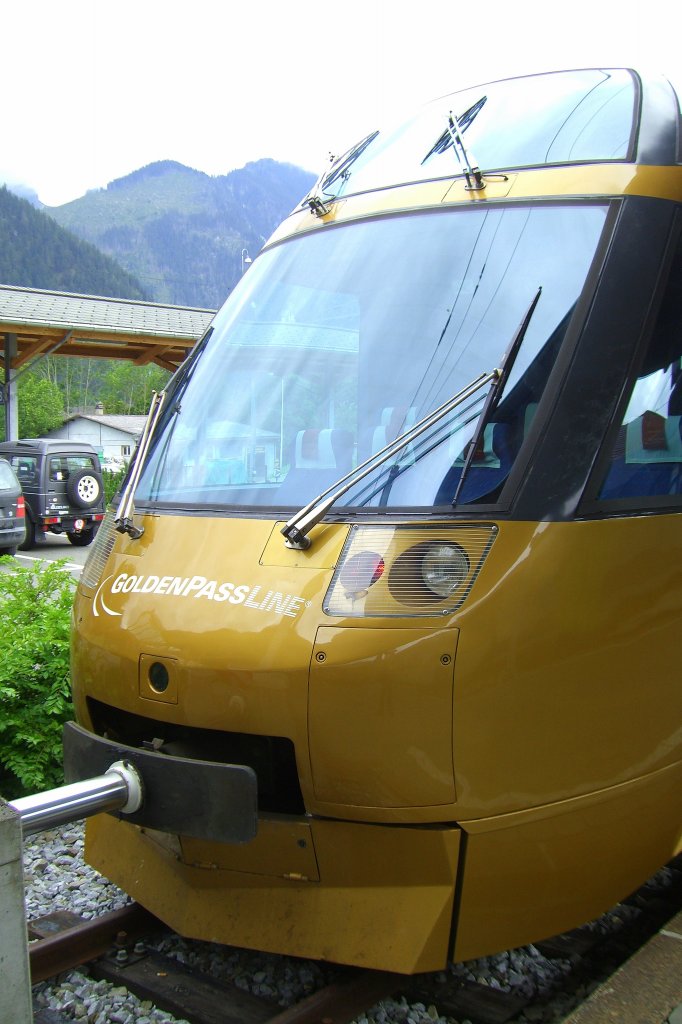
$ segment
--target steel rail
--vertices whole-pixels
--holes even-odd
[[[45,980],[57,974],[85,963],[102,955],[115,944],[117,938],[123,933],[130,939],[164,926],[152,914],[135,902],[119,909],[75,925],[48,937],[35,940],[29,944],[29,958],[32,984]],[[31,924],[29,920],[28,927],[30,933]]]

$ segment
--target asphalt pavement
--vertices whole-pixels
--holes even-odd
[[[75,579],[79,578],[91,547],[76,547],[71,544],[65,535],[48,535],[48,539],[40,543],[30,550],[17,552],[16,559],[19,564],[26,566],[42,561],[55,561],[61,559],[66,559],[66,568],[71,572]]]

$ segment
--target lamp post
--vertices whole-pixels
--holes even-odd
[[[242,248],[241,253],[241,274],[243,275],[247,267],[252,263],[252,259],[250,257],[246,248]]]

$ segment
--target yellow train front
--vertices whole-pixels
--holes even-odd
[[[168,388],[125,491],[136,510],[102,526],[81,581],[74,609],[73,676],[77,719],[64,737],[68,778],[92,774],[120,756],[140,765],[148,792],[136,814],[101,815],[87,825],[88,860],[180,933],[235,945],[411,973],[505,949],[563,931],[600,913],[640,884],[682,847],[682,699],[677,656],[682,615],[682,272],[679,107],[669,83],[613,69],[564,72],[479,86],[433,103],[395,131],[370,135],[332,166],[264,248]]]

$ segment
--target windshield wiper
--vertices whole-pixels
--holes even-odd
[[[144,531],[143,527],[134,526],[134,496],[148,450],[153,432],[159,419],[166,395],[165,391],[153,392],[149,412],[132,463],[127,483],[118,506],[114,521],[118,532],[127,533],[134,539],[141,537]]]
[[[460,134],[465,132],[466,130],[475,119],[487,101],[487,96],[484,95],[461,115],[455,116],[450,111],[450,116],[459,129]],[[422,166],[434,155],[443,153],[449,148],[457,148],[452,132],[450,124],[442,133],[433,145],[422,161]]]
[[[516,333],[503,357],[498,377],[490,391],[480,415],[466,454],[462,470],[452,502],[453,506],[456,505],[468,470],[477,451],[487,425],[498,403],[529,325],[543,291],[540,285]]]
[[[463,134],[483,107],[488,98],[484,96],[460,116],[455,115],[451,109],[448,115],[446,129],[436,141],[422,161],[422,166],[433,155],[445,152],[448,148],[453,147],[459,163],[463,166],[466,183],[465,190],[470,191],[481,191],[486,188],[487,180],[508,181],[507,175],[503,174],[492,175],[482,172],[476,163],[471,150],[466,148],[463,139]]]
[[[463,164],[467,190],[478,191],[486,188],[482,173],[474,160],[473,155],[467,152],[462,137],[462,130],[457,118],[451,110],[448,117],[448,130],[452,139],[453,145],[460,161]]]
[[[361,140],[339,157],[331,157],[331,167],[324,170],[309,193],[303,200],[301,205],[308,205],[313,213],[319,217],[327,215],[330,209],[324,200],[333,201],[337,195],[326,195],[327,190],[339,179],[348,180],[351,173],[350,169],[352,165],[379,134],[378,129]]]
[[[159,421],[162,409],[167,398],[171,399],[173,404],[170,408],[170,416],[179,413],[181,399],[194,373],[197,363],[213,332],[213,326],[210,326],[193,350],[187,362],[181,367],[168,384],[167,388],[158,393],[152,391],[152,399],[144,428],[130,466],[126,484],[114,520],[117,532],[128,533],[134,540],[143,535],[144,529],[134,525],[134,495],[149,448],[153,433]]]
[[[281,531],[285,538],[286,547],[305,551],[312,544],[308,533],[325,515],[338,499],[359,482],[416,438],[429,429],[456,407],[466,401],[481,388],[497,380],[501,370],[495,369],[482,374],[435,410],[424,417],[408,430],[338,480],[290,518]]]
[[[374,484],[370,481],[366,484],[364,489],[358,492],[356,504],[361,507],[367,506],[376,496],[380,494],[379,507],[387,506],[391,490],[396,480],[423,459],[428,457],[449,435],[447,421],[441,421],[431,434],[425,435],[419,443],[412,446],[413,450],[411,460],[404,463],[395,462],[385,469]],[[465,417],[462,421],[458,413],[459,429],[464,428],[473,422],[477,424],[480,414],[468,416],[468,409],[461,412]]]

